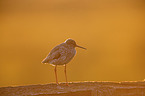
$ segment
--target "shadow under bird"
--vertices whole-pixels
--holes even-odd
[[[65,42],[58,45],[52,49],[48,55],[42,62],[43,63],[48,64],[48,63],[53,65],[54,67],[55,65],[54,72],[55,70],[56,83],[58,86],[59,82],[58,84],[57,73],[57,65],[64,65],[65,69],[64,68],[66,83],[67,86],[68,84],[67,79],[66,68],[66,64],[70,62],[74,56],[75,56],[76,52],[75,48],[78,47],[83,49],[87,49],[83,47],[82,47],[78,45],[77,45],[75,41],[71,39],[67,39]]]

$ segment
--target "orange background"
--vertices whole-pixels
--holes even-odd
[[[0,86],[16,86],[34,84],[44,84],[52,82],[55,82],[54,71],[54,67],[49,65],[41,64],[42,59],[43,60],[53,47],[63,42],[68,38],[74,39],[77,43],[79,45],[87,48],[89,50],[83,50],[76,47],[77,54],[73,60],[68,64],[67,68],[68,80],[72,81],[124,81],[143,80],[145,77],[145,0],[1,0],[0,3]],[[58,69],[58,78],[60,82],[65,82],[64,73],[64,69],[61,65]]]

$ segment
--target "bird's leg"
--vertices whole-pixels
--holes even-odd
[[[55,67],[54,71],[55,71],[56,83],[58,86],[59,82],[58,84],[57,73],[57,65],[55,65]]]
[[[68,86],[67,78],[66,69],[66,64],[64,65],[65,67],[64,71],[65,73],[66,85]]]

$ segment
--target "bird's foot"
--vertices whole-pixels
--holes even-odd
[[[70,86],[67,82],[66,85],[66,86]]]
[[[59,85],[58,81],[56,84]]]

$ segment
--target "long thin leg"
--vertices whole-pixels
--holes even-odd
[[[55,65],[55,67],[54,71],[55,71],[56,83],[58,86],[59,82],[58,84],[57,73],[57,65]]]
[[[66,71],[66,63],[65,65],[65,69],[64,70],[65,74],[66,84],[68,86],[67,76]]]

